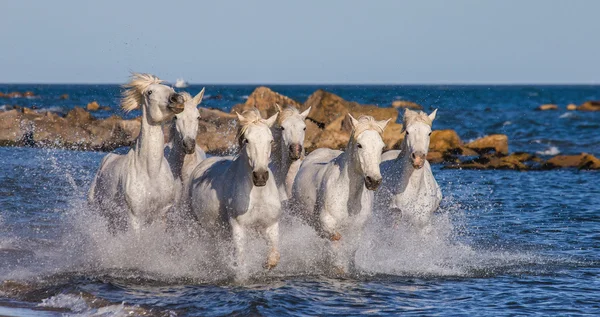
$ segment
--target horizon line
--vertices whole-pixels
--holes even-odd
[[[506,82],[461,82],[449,83],[445,82],[435,83],[342,83],[280,83],[271,83],[241,82],[235,83],[217,82],[207,83],[187,83],[188,86],[210,85],[215,86],[223,86],[227,85],[234,86],[317,86],[321,85],[326,86],[595,86],[600,85],[600,82],[589,83],[579,82],[564,83],[558,82],[539,83],[529,82],[516,82],[512,83]],[[118,82],[0,82],[0,85],[121,85],[127,82],[116,83]],[[169,84],[174,84],[174,82],[164,81]]]

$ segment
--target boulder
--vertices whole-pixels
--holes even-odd
[[[315,149],[322,148],[327,148],[339,150],[344,150],[350,138],[350,134],[344,131],[325,130],[319,134],[313,142],[312,147],[306,150],[310,152]]]
[[[91,101],[93,102],[88,103],[86,107],[87,110],[90,111],[96,111],[100,109],[100,105],[95,101]]]
[[[270,117],[277,112],[277,108],[275,107],[275,103],[279,104],[282,107],[289,105],[299,108],[306,109],[301,107],[301,104],[292,99],[275,92],[266,87],[258,87],[251,94],[244,104],[237,104],[232,108],[231,113],[237,112],[240,113],[255,106],[261,113],[262,118]]]
[[[396,100],[392,102],[392,107],[397,109],[400,108],[407,108],[413,110],[421,110],[424,108],[423,107],[416,103],[409,101],[400,100]]]
[[[536,108],[536,110],[540,111],[553,110],[557,110],[558,108],[559,107],[555,104],[543,104]]]
[[[441,163],[445,161],[443,153],[439,152],[431,151],[429,151],[427,155],[427,160],[428,160],[430,164],[436,164]]]
[[[600,111],[600,101],[588,101],[577,107],[578,112],[579,111]]]
[[[568,104],[566,108],[570,111],[577,110],[577,105],[573,104]]]
[[[64,100],[65,100],[69,99],[69,95],[67,94],[64,94],[60,95],[59,99]]]
[[[401,133],[403,125],[393,122],[389,122],[384,131],[382,138],[386,146],[384,150],[400,149],[400,146],[404,138],[404,133]]]
[[[348,113],[357,118],[363,115],[369,115],[378,120],[384,120],[391,119],[391,122],[396,122],[398,115],[397,110],[392,108],[382,108],[372,105],[362,105],[355,102],[349,102],[334,94],[321,90],[316,90],[307,100],[304,104],[303,110],[312,107],[308,117],[319,126],[324,128],[336,120],[342,120],[338,123],[342,123]]]
[[[446,153],[452,151],[452,150],[461,148],[463,144],[460,138],[457,133],[453,130],[433,130],[430,138],[429,151],[437,152],[442,153]]]
[[[600,168],[600,159],[599,159],[594,156],[590,154],[588,154],[583,157],[579,166],[577,167],[580,169],[595,170],[599,170]]]
[[[465,145],[466,147],[475,151],[480,154],[484,154],[488,153],[492,151],[499,155],[508,155],[508,139],[506,135],[500,134],[494,134],[492,135],[486,136],[473,141]]]
[[[75,108],[68,112],[66,116],[66,120],[73,124],[78,125],[83,125],[88,124],[94,120],[91,114],[87,111],[80,107],[75,106]]]
[[[600,169],[600,160],[594,156],[590,154],[584,153],[576,155],[558,155],[551,158],[546,161],[542,166],[542,167],[547,169],[564,168],[594,169]]]

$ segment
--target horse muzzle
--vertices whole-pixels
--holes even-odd
[[[185,138],[183,141],[183,149],[186,154],[193,154],[195,151],[196,143],[194,139],[190,138]]]
[[[258,187],[262,187],[265,186],[269,178],[269,171],[267,170],[260,170],[256,171],[253,171],[252,176],[253,184]]]
[[[420,152],[416,153],[414,151],[411,155],[411,159],[412,165],[415,169],[420,169],[423,167],[426,160],[426,154],[424,154]]]
[[[176,114],[183,112],[184,108],[184,101],[185,103],[183,96],[180,94],[174,93],[176,94],[172,94],[169,98],[169,104],[167,107],[169,110]]]
[[[380,177],[374,177],[368,176],[364,178],[365,183],[365,187],[369,190],[371,190],[373,191],[377,189],[381,183],[382,182],[382,178]]]
[[[303,148],[302,145],[298,144],[293,144],[289,146],[289,155],[290,159],[294,160],[298,160],[301,156]]]

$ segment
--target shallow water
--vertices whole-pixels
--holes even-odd
[[[261,268],[262,243],[257,239],[250,251],[250,278],[236,281],[228,268],[226,255],[217,260],[210,255],[211,246],[184,228],[173,234],[150,228],[138,240],[127,234],[113,236],[107,233],[104,222],[85,205],[85,194],[103,153],[19,148],[0,148],[0,278],[0,315],[84,315],[117,316],[126,314],[167,316],[282,315],[393,315],[401,313],[419,315],[491,315],[536,314],[580,315],[600,313],[600,216],[600,186],[597,173],[572,170],[538,172],[442,170],[436,165],[433,171],[444,192],[445,197],[432,234],[425,238],[407,228],[391,228],[375,221],[370,224],[356,254],[358,273],[341,278],[329,275],[322,264],[323,242],[308,228],[286,216],[282,231],[282,263],[274,271],[266,273]],[[223,255],[228,253],[228,247],[223,245]]]
[[[0,148],[0,315],[27,316],[93,315],[100,316],[145,315],[168,316],[281,315],[526,315],[600,315],[600,173],[592,171],[562,170],[538,172],[445,170],[434,165],[434,174],[445,195],[431,235],[424,237],[405,227],[392,228],[374,217],[363,235],[356,256],[357,272],[341,278],[330,274],[323,263],[326,244],[309,228],[285,214],[281,231],[281,264],[270,273],[261,268],[265,246],[261,240],[253,240],[248,255],[249,275],[240,281],[231,270],[230,247],[227,243],[218,244],[219,253],[197,233],[193,223],[181,223],[177,230],[166,232],[159,228],[149,228],[138,238],[129,233],[113,236],[107,232],[105,222],[84,202],[88,187],[104,153],[21,148]],[[333,86],[325,88],[349,100],[386,106],[394,99],[412,100],[425,105],[427,110],[440,107],[434,129],[454,128],[465,141],[490,133],[507,133],[511,151],[538,152],[542,155],[587,152],[600,156],[600,114],[560,111],[535,112],[531,110],[541,103],[557,103],[564,109],[565,105],[600,98],[599,86],[471,86]],[[0,104],[30,106],[62,112],[94,100],[113,109],[94,113],[101,118],[116,113],[119,88],[115,85],[0,85],[0,92],[33,90],[39,98],[0,99]],[[203,105],[227,110],[251,94],[253,86],[207,86],[207,95],[222,95],[222,100],[206,99]],[[275,90],[303,102],[318,86],[274,86]],[[70,94],[68,101],[57,98],[62,93]],[[202,86],[190,86],[189,92],[198,92]]]

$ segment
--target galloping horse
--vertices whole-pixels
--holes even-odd
[[[334,265],[338,271],[345,272],[348,268],[348,263],[353,265],[355,248],[352,252],[352,258],[348,261],[341,259],[339,240],[352,233],[360,235],[366,221],[371,214],[372,210],[373,191],[378,188],[382,178],[380,172],[381,154],[384,147],[384,143],[381,136],[389,120],[377,121],[372,116],[361,116],[357,121],[349,114],[353,130],[349,141],[344,152],[322,148],[314,151],[307,156],[300,167],[293,186],[293,202],[297,204],[299,215],[315,228],[319,236],[331,240]]]
[[[279,248],[279,222],[281,211],[281,206],[276,183],[268,166],[274,139],[270,129],[277,118],[277,114],[267,119],[262,119],[258,110],[254,108],[238,114],[239,126],[237,137],[240,151],[236,157],[211,157],[200,163],[192,173],[190,186],[191,206],[200,223],[213,237],[219,235],[231,237],[235,248],[236,261],[239,268],[244,268],[244,247],[247,233],[252,230],[258,231],[267,240],[269,251],[265,267],[271,269],[277,265],[280,257]]]
[[[441,191],[432,173],[430,165],[426,159],[429,147],[432,123],[436,116],[437,110],[428,115],[422,111],[418,112],[406,109],[403,119],[403,129],[406,134],[399,151],[389,151],[383,154],[384,162],[380,165],[383,176],[382,188],[376,193],[376,210],[388,211],[398,218],[402,218],[411,224],[426,231],[430,224],[432,214],[439,206],[442,196]]]
[[[184,110],[184,104],[183,95],[176,93],[171,87],[161,84],[161,79],[149,74],[140,74],[134,73],[129,83],[124,86],[125,90],[121,104],[122,109],[130,111],[142,106],[141,130],[135,145],[125,156],[112,153],[107,154],[103,159],[89,191],[88,200],[91,204],[98,206],[103,214],[108,217],[112,228],[123,228],[128,223],[137,233],[143,225],[164,218],[176,199],[176,191],[173,174],[163,154],[164,140],[162,125]]]

